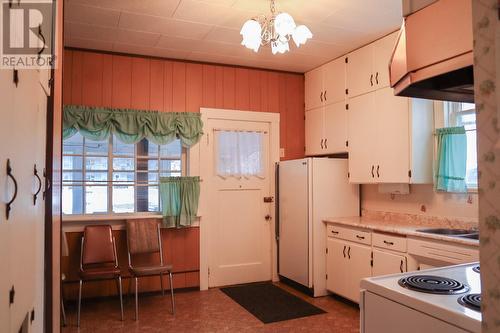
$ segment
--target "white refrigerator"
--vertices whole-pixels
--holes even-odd
[[[278,272],[280,276],[293,281],[313,291],[314,297],[327,295],[326,284],[326,226],[322,220],[327,217],[337,217],[358,216],[360,211],[359,188],[358,184],[350,184],[348,177],[348,160],[333,158],[307,158],[280,162],[278,170],[279,176],[279,195],[278,254]]]

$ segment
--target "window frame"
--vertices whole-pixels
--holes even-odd
[[[161,162],[171,160],[179,160],[178,158],[166,157],[162,157],[160,153],[162,145],[158,145],[158,152],[157,156],[138,155],[137,148],[137,142],[134,146],[133,155],[129,154],[114,154],[113,147],[115,136],[111,135],[107,140],[108,149],[106,155],[92,154],[87,154],[86,140],[82,135],[82,151],[78,154],[64,153],[64,139],[63,143],[62,157],[80,157],[82,160],[81,169],[66,169],[62,168],[62,173],[81,172],[82,180],[77,182],[73,180],[69,181],[62,180],[62,188],[82,186],[82,214],[70,214],[62,213],[65,220],[84,220],[90,217],[108,217],[112,219],[143,216],[147,217],[158,216],[161,214],[161,204],[159,188],[160,182],[160,177],[162,177]],[[107,188],[107,212],[102,212],[86,213],[86,186],[101,186]],[[133,212],[113,212],[113,187],[121,185],[134,187],[134,207]],[[158,211],[153,211],[137,212],[137,187],[143,187],[147,188],[156,186],[158,189]],[[86,158],[107,157],[107,170],[96,170],[95,172],[106,172],[107,176],[107,181],[97,181],[87,180],[86,177],[89,170],[86,169]],[[113,166],[113,158],[133,158],[133,169],[129,170],[115,170]],[[181,145],[181,152],[180,161],[181,165],[180,176],[184,176],[188,174],[189,150]],[[156,160],[158,164],[157,170],[150,171],[146,170],[141,171],[137,169],[139,160]],[[117,172],[130,172],[134,174],[134,181],[113,181],[113,174]],[[143,173],[149,176],[150,173],[156,173],[158,177],[158,182],[151,182],[147,179],[139,184],[137,180],[137,173]]]
[[[476,114],[476,107],[470,108],[463,110],[452,112],[449,109],[452,103],[460,103],[462,102],[442,101],[435,101],[434,106],[434,117],[435,129],[440,128],[457,126],[451,123],[450,113],[454,113],[458,116],[459,115]],[[479,183],[474,184],[466,181],[467,193],[478,193]],[[437,159],[437,139],[435,135],[434,142],[434,156],[433,160],[435,165]],[[472,130],[466,130],[476,132],[476,139],[477,137],[477,117],[476,119],[476,128]],[[476,166],[477,164],[477,157],[476,159]],[[436,167],[434,164],[434,169]],[[477,154],[477,147],[476,152]]]

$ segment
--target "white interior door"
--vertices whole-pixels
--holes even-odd
[[[204,114],[204,141],[200,143],[202,175],[202,197],[205,207],[201,222],[201,237],[207,237],[206,242],[202,240],[201,251],[207,254],[201,253],[201,260],[207,259],[208,267],[208,287],[212,287],[268,280],[272,280],[272,249],[274,225],[272,218],[274,211],[274,202],[264,202],[264,197],[274,197],[274,164],[279,153],[279,144],[273,131],[277,131],[278,126],[273,126],[267,121],[258,121],[262,114],[251,112],[214,110],[218,116],[210,117],[208,112]],[[217,166],[218,154],[222,152],[220,144],[220,133],[225,133],[229,131],[260,133],[262,138],[261,153],[262,171],[259,175],[223,176],[218,175]],[[230,140],[234,140],[225,136],[226,144],[231,144]]]

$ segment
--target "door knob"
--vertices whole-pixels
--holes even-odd
[[[272,219],[271,215],[267,214],[265,217],[266,222],[267,221],[270,221]]]

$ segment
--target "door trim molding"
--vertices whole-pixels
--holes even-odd
[[[246,111],[226,109],[200,108],[201,118],[204,124],[207,124],[209,119],[261,122],[269,123],[270,131],[269,154],[270,186],[271,192],[275,197],[276,189],[274,168],[280,157],[280,113]],[[207,290],[209,285],[209,256],[208,227],[204,218],[204,206],[201,200],[200,205],[201,212],[199,212],[200,217],[200,290]],[[208,133],[204,133],[200,141],[196,145],[192,147],[189,156],[189,171],[193,174],[199,174],[202,178],[206,177],[205,170],[201,168],[201,163],[205,156],[203,151],[200,146],[207,143],[207,137]],[[271,272],[273,281],[278,281],[277,262],[277,247],[275,239],[275,232],[276,220],[272,219],[271,234]],[[206,190],[207,182],[201,182],[201,198]],[[273,202],[270,211],[275,212],[275,202]]]

